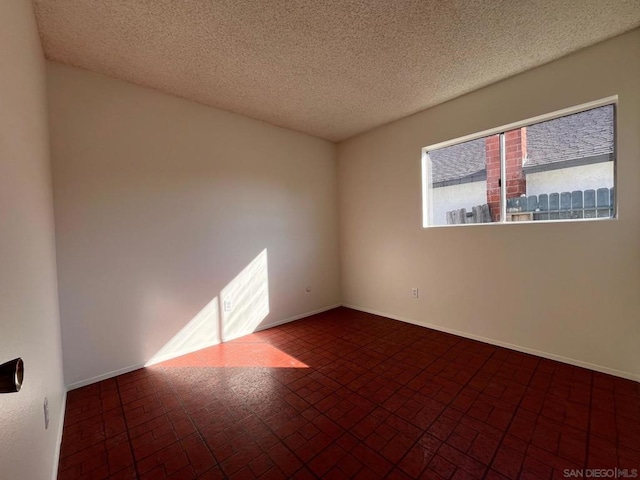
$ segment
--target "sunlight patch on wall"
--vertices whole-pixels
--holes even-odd
[[[215,297],[184,327],[150,359],[146,362],[145,366],[148,366],[190,352],[206,347],[219,342],[219,306],[218,297]]]
[[[266,317],[269,313],[268,257],[265,249],[230,282],[222,291],[220,295],[221,306],[222,336],[224,342],[253,332]]]
[[[264,249],[232,280],[222,290],[219,296],[214,297],[205,307],[144,364],[148,366],[174,358],[220,343],[221,337],[225,342],[254,332],[259,325],[269,314],[268,262],[267,249]],[[272,360],[267,362],[289,367],[296,360],[277,360],[278,353],[271,346],[255,347]],[[226,360],[219,358],[214,362],[221,365],[225,364]],[[229,363],[237,364],[234,352]],[[198,360],[192,359],[188,362],[202,363]],[[255,358],[255,355],[248,351],[249,356]],[[231,351],[235,352],[238,348],[232,347]]]

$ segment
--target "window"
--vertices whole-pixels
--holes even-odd
[[[616,217],[615,188],[615,98],[521,122],[499,129],[428,147],[423,150],[423,222],[425,227],[460,224],[559,221],[611,218]]]

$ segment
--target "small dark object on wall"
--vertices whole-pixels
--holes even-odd
[[[20,391],[23,382],[24,364],[21,358],[17,358],[0,365],[0,393],[12,393]]]

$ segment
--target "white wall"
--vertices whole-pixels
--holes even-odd
[[[337,173],[335,144],[78,69],[49,62],[48,78],[62,334],[66,384],[73,385],[156,359],[159,352],[165,357],[216,341],[220,311],[220,295],[235,299],[233,312],[226,312],[222,317],[246,323],[226,328],[230,336],[340,303],[337,222]],[[268,278],[268,303],[264,298],[264,278]],[[269,312],[265,319],[260,318],[267,303]]]
[[[7,480],[38,480],[51,478],[56,465],[64,394],[62,377],[51,183],[46,105],[45,65],[30,1],[2,1],[0,8],[0,363],[22,356],[25,366],[24,382],[21,392],[0,395],[0,477]],[[43,398],[48,397],[51,418],[48,430],[44,426]]]
[[[636,30],[541,67],[340,143],[338,151],[343,302],[360,308],[500,342],[589,365],[622,375],[640,378],[640,190],[640,89],[640,30]],[[599,222],[493,225],[427,229],[421,228],[421,149],[426,146],[616,94],[619,98],[618,119],[618,191],[620,219]],[[410,287],[420,287],[419,299],[411,299]]]
[[[455,185],[435,188],[431,190],[430,205],[432,209],[430,219],[430,225],[447,225],[446,214],[448,211],[465,208],[469,213],[474,206],[487,204],[486,181],[479,181]]]
[[[613,187],[614,173],[614,166],[613,162],[603,162],[599,163],[533,173],[526,174],[526,183],[527,195],[535,195],[555,193],[570,192],[574,190],[582,190],[604,188],[609,188]]]

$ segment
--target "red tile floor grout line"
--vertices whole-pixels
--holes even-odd
[[[640,468],[640,384],[634,382],[342,307],[68,392],[58,479],[176,479],[327,478],[528,479],[564,478],[564,469],[609,468]]]
[[[122,404],[122,397],[120,393],[120,388],[117,382],[116,383],[116,387],[120,404]],[[131,454],[131,458],[135,458],[133,449],[131,444],[129,441],[129,450]],[[137,466],[135,460],[133,463],[133,469],[134,467],[136,477],[140,476],[139,475],[137,470]],[[129,431],[129,429],[127,425],[126,417],[123,416],[123,421],[127,432]],[[129,437],[128,433],[127,433],[127,437]],[[64,436],[64,431],[63,434]]]
[[[501,438],[500,443],[501,444],[503,443],[506,436],[514,420],[514,416],[512,416]],[[539,363],[537,363],[532,375],[526,387],[527,388],[531,385],[531,380],[535,374],[538,368]],[[490,464],[491,466],[494,462],[498,454],[499,449],[496,449],[491,459]],[[522,462],[518,470],[518,479],[521,475],[524,462]],[[515,410],[517,411],[520,407],[522,403],[523,397],[519,401]],[[487,469],[483,478],[486,478],[489,473],[489,469]]]
[[[420,439],[419,437],[398,461],[398,464],[402,463],[402,462],[410,453],[412,448],[413,448],[419,443]],[[449,346],[450,347],[442,354],[445,354],[450,351],[453,347],[459,343],[459,341]],[[483,363],[483,365],[493,356],[493,352]],[[439,416],[432,421],[426,429],[432,425],[437,419]],[[416,377],[421,373],[417,373],[410,381]],[[454,399],[452,398],[450,402],[446,405],[449,406]],[[426,364],[425,368],[429,366]],[[425,464],[425,470],[427,467]],[[433,452],[436,453],[438,452]]]
[[[216,464],[219,464],[218,460],[216,459],[215,454],[204,440],[204,439],[198,430],[196,424],[194,423],[192,418],[188,414],[189,420],[192,424],[197,434],[203,442],[204,445],[216,462]],[[181,405],[184,407],[181,401],[179,400]],[[173,388],[170,384],[169,387],[173,389]]]
[[[594,378],[593,372],[591,372],[590,379],[590,383],[589,406],[589,418],[591,417],[594,382]],[[585,470],[588,468],[589,448],[589,442],[587,442],[585,449],[585,457],[583,465]],[[587,425],[587,439],[590,435],[590,421]],[[616,442],[616,451],[617,449],[617,440]]]
[[[211,454],[214,459],[216,459],[216,463],[219,465],[220,463],[216,458],[215,454],[204,440],[199,431],[197,431],[197,427],[192,418],[189,416],[190,421],[192,422],[197,433],[203,441],[207,448],[207,449]],[[244,344],[255,344],[260,343],[262,342],[253,341],[249,341],[251,342],[241,342]],[[265,423],[265,428],[270,428],[266,425]],[[237,341],[237,338],[236,340],[233,341]]]

